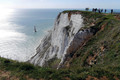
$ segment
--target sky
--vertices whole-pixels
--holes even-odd
[[[120,6],[120,0],[0,0],[0,8],[87,8],[85,7],[94,8],[101,8],[114,9],[118,9],[120,8],[119,4]]]

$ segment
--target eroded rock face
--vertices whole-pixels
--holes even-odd
[[[66,55],[69,54],[74,53],[84,42],[86,40],[94,34],[91,30],[91,29],[80,30],[83,26],[84,28],[83,20],[83,16],[82,18],[81,14],[74,14],[64,13],[60,13],[57,18],[55,22],[54,28],[49,33],[41,42],[41,43],[36,50],[36,55],[31,58],[30,62],[36,65],[43,66],[50,60],[56,57],[56,58],[61,59],[61,61],[59,65],[57,66],[59,66],[63,63],[66,58]]]
[[[82,30],[77,33],[74,38],[69,47],[67,51],[67,53],[75,53],[78,48],[84,44],[84,42],[88,40],[88,38],[89,38],[94,34],[92,33],[91,33],[90,29],[84,29],[86,30]]]
[[[83,47],[86,42],[98,31],[93,28],[88,28],[90,29],[86,29],[78,31],[74,37],[74,38],[71,42],[69,47],[68,47],[66,55],[65,53],[65,58],[64,56],[63,60],[64,58],[63,63],[61,63],[59,67],[63,67],[68,64],[70,60],[74,55],[74,54],[78,49]],[[64,65],[63,66],[63,64],[64,64]]]
[[[30,62],[36,65],[42,66],[45,62],[45,60],[48,56],[49,58],[49,55],[47,55],[50,49],[49,49],[51,45],[51,32],[49,32],[49,34],[42,40],[40,45],[37,47],[36,51],[36,55],[35,55],[31,58]]]
[[[76,51],[76,49],[77,51],[79,47],[80,48],[85,42],[89,40],[89,38],[91,38],[96,32],[96,30],[92,28],[88,28],[90,29],[86,29],[78,31],[74,37],[74,38],[70,44],[69,49],[68,47],[67,53],[75,53]]]

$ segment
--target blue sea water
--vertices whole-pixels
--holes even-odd
[[[5,9],[1,10],[0,11],[0,56],[2,57],[9,58],[14,60],[25,61],[29,60],[35,53],[37,47],[40,43],[40,42],[44,35],[46,35],[48,30],[52,28],[54,24],[54,22],[58,14],[64,10],[67,10],[65,9]],[[114,9],[114,12],[120,12],[120,10],[118,9]],[[35,34],[34,30],[34,26],[36,26],[37,31]],[[85,10],[83,9],[75,9],[78,10]],[[108,12],[110,12],[110,9],[108,9]]]
[[[40,42],[40,41],[45,34],[47,34],[47,31],[53,27],[55,19],[59,12],[63,11],[59,9],[19,9],[15,10],[11,9],[13,10],[3,10],[0,14],[2,17],[0,20],[0,56],[7,58],[13,59],[14,60],[25,61],[29,60],[31,56],[33,56],[35,53],[35,51]],[[36,26],[36,28],[37,32],[35,34],[34,30],[34,26]]]

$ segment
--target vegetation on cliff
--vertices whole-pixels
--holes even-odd
[[[74,10],[76,11],[65,11],[62,13],[76,14],[81,13],[85,18],[84,22],[86,27],[84,28],[94,28],[99,31],[86,43],[77,51],[74,54],[67,62],[63,68],[57,70],[55,69],[44,67],[34,66],[31,64],[27,63],[23,63],[7,59],[1,58],[0,59],[0,74],[3,74],[4,72],[4,75],[0,75],[0,79],[3,80],[10,80],[8,79],[15,80],[58,80],[86,80],[84,79],[91,80],[100,80],[98,79],[105,80],[119,80],[120,78],[120,35],[120,19],[119,15],[111,14],[102,14],[90,12],[82,11],[78,11]],[[50,65],[53,66],[56,62],[60,62],[58,61],[54,62],[53,64],[52,61]]]

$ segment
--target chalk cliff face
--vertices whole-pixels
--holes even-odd
[[[37,47],[36,51],[36,55],[35,55],[31,58],[30,62],[36,65],[42,66],[46,65],[47,62],[54,58],[56,58],[60,60],[59,65],[56,65],[59,67],[64,63],[68,56],[70,56],[76,51],[77,51],[78,48],[84,44],[87,40],[89,38],[95,33],[94,29],[91,28],[87,29],[80,29],[84,27],[83,21],[84,23],[84,17],[79,13],[73,13],[75,14],[67,13],[60,13],[57,18],[55,22],[54,27],[48,34],[41,42],[39,46]]]

